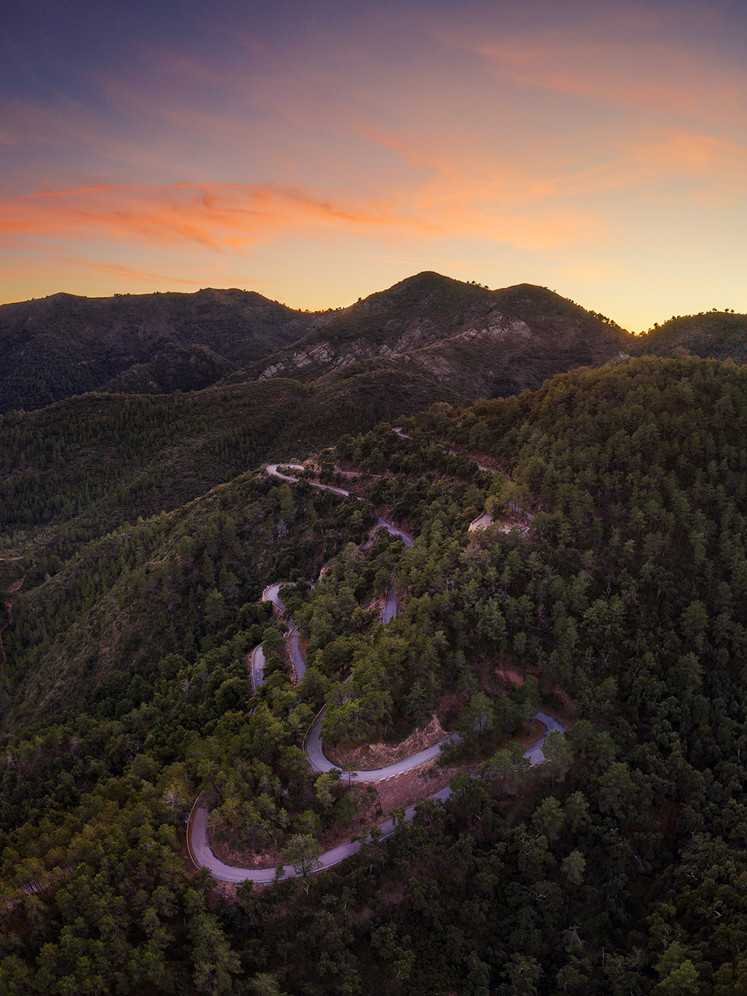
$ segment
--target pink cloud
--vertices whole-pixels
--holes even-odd
[[[701,117],[711,123],[730,120],[743,125],[747,122],[743,104],[747,95],[747,73],[740,67],[720,63],[708,53],[672,43],[624,39],[614,42],[596,39],[586,41],[564,34],[555,33],[540,37],[503,39],[497,43],[477,43],[474,49],[503,77],[522,86],[552,90],[596,102],[646,113]]]
[[[73,190],[46,191],[0,201],[0,231],[8,238],[46,237],[87,238],[103,236],[128,241],[198,243],[215,250],[263,241],[285,231],[308,228],[332,228],[368,234],[394,229],[403,232],[426,232],[434,228],[428,222],[399,211],[396,206],[385,202],[348,204],[303,188],[290,188],[269,184],[205,184],[180,183],[160,187],[95,185]]]

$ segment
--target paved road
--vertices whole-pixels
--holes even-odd
[[[239,883],[250,881],[260,884],[273,882],[277,878],[297,878],[298,874],[292,865],[283,865],[280,875],[275,867],[252,869],[228,865],[216,858],[209,846],[207,827],[208,811],[203,807],[197,807],[188,826],[188,849],[194,863],[199,867],[206,867],[215,878],[226,882]],[[314,871],[321,871],[331,867],[358,852],[363,847],[363,842],[349,840],[319,855],[319,865]],[[393,835],[395,828],[394,820],[390,818],[378,825],[379,835],[383,838]],[[446,788],[430,797],[444,801],[450,796],[450,790]],[[405,810],[405,820],[413,819],[416,806],[412,805]]]
[[[493,523],[493,517],[486,512],[471,521],[468,527],[468,532],[472,532],[481,529],[485,529]]]
[[[197,799],[187,827],[188,850],[196,867],[207,867],[212,875],[220,880],[237,883],[249,880],[258,883],[267,883],[279,878],[294,877],[298,874],[291,865],[284,865],[281,873],[275,867],[252,869],[228,865],[216,858],[210,847],[208,829],[208,811]],[[458,734],[451,734],[438,743],[391,765],[378,769],[352,772],[358,782],[372,783],[401,774],[438,756],[443,744],[461,739]],[[310,728],[304,746],[311,768],[320,772],[334,770],[335,766],[324,754],[321,738],[321,713]],[[564,726],[548,714],[539,712],[535,715],[546,727],[546,733],[527,748],[525,755],[533,766],[546,760],[541,748],[548,733],[555,730],[563,732]],[[364,845],[359,841],[347,841],[320,855],[318,870],[329,868],[357,852]],[[305,663],[295,627],[289,619],[292,627],[289,636],[291,653],[299,682],[305,671]],[[265,588],[261,599],[271,601],[282,612],[286,608],[279,596],[280,583]],[[411,548],[414,542],[408,535],[380,518],[378,522],[399,537]],[[394,821],[389,819],[377,827],[381,836],[385,838],[394,832]],[[294,482],[299,479],[280,472],[276,464],[268,466],[268,472],[282,479]],[[428,798],[446,801],[451,795],[450,789],[446,787]],[[309,482],[313,485],[346,496],[350,494],[343,489]],[[416,809],[414,804],[405,810],[405,819],[411,820]],[[392,586],[387,601],[394,598],[394,614],[396,614],[396,595]],[[285,468],[298,470],[303,469],[300,465],[284,464]]]
[[[396,617],[398,609],[395,586],[392,584],[388,593],[382,609],[382,621],[385,625],[390,622]]]
[[[264,667],[266,662],[261,643],[253,649],[251,656],[251,671],[253,687],[255,691],[264,683]]]
[[[401,539],[406,547],[413,548],[414,544],[414,541],[410,535],[394,526],[393,524],[378,516],[378,524],[386,528],[389,533]]]
[[[306,668],[305,658],[301,649],[298,631],[291,617],[288,617],[287,622],[289,627],[286,639],[289,647],[291,661],[296,675],[297,683],[303,679]],[[283,586],[280,582],[266,587],[262,594],[262,601],[270,601],[282,614],[285,610],[285,604],[279,596],[279,590]]]
[[[289,482],[299,482],[300,478],[280,472],[279,467],[300,471],[304,469],[303,465],[295,464],[269,464],[267,468],[268,474]],[[404,531],[396,527],[391,523],[378,516],[377,523],[387,529],[391,534],[400,538],[408,548],[412,548],[414,544],[413,538]],[[320,489],[330,491],[343,497],[352,497],[360,501],[360,497],[343,488],[337,487],[316,482],[308,481],[311,486]]]
[[[278,608],[280,612],[285,612],[285,603],[279,598],[279,591],[283,584],[281,583],[275,583],[265,588],[262,593],[261,600],[270,602]]]
[[[564,733],[565,729],[564,725],[548,714],[538,711],[536,717],[546,728],[545,732],[539,739],[529,746],[525,752],[524,756],[529,758],[530,765],[534,765],[544,762],[546,759],[542,749],[546,737],[549,733],[554,732]]]
[[[210,847],[208,831],[208,809],[196,803],[187,831],[189,852],[196,867],[206,867],[216,879],[229,882],[240,883],[248,880],[258,883],[269,883],[278,878],[295,877],[299,875],[291,865],[284,865],[280,876],[275,867],[252,869],[228,865],[216,858]],[[425,760],[424,755],[436,756],[440,750],[440,745],[436,745],[395,764],[377,771],[358,771],[356,780],[362,782],[377,781],[416,766]],[[362,842],[349,840],[320,855],[317,872],[331,867],[359,851],[362,846]],[[545,760],[541,747],[547,734],[553,730],[563,732],[564,728],[556,719],[538,711],[537,718],[547,726],[546,733],[527,749],[524,756],[529,758],[530,765],[536,765]],[[394,831],[394,821],[390,818],[378,826],[381,837],[389,837]],[[427,798],[444,802],[449,799],[452,790],[447,786]],[[316,750],[310,732],[307,744],[310,763],[314,766],[312,751]],[[409,821],[414,817],[416,803],[405,810],[405,819]],[[323,754],[319,742],[319,751],[324,762],[333,767]],[[330,770],[325,768],[315,770]]]

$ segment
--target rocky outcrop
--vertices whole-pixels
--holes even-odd
[[[280,376],[306,380],[331,377],[358,364],[378,360],[392,361],[417,370],[468,397],[507,395],[538,386],[549,376],[579,366],[608,362],[629,346],[632,337],[605,318],[585,310],[548,290],[526,284],[496,292],[426,272],[329,317],[301,341],[272,355],[266,362],[253,368],[255,377],[262,380]]]

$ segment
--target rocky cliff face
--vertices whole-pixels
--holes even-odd
[[[468,397],[507,395],[539,384],[550,375],[581,365],[594,365],[611,360],[630,346],[632,335],[545,289],[526,285],[497,292],[430,274],[421,274],[327,319],[301,341],[270,356],[250,371],[259,380],[280,377],[309,380],[332,375],[363,361],[377,359],[396,360],[406,366],[413,367]]]

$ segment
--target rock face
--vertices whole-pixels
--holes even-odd
[[[413,276],[346,309],[313,314],[294,311],[257,294],[236,290],[204,290],[194,294],[123,295],[95,300],[60,294],[38,301],[0,306],[0,410],[37,408],[71,395],[92,391],[152,393],[198,390],[223,379],[260,380],[282,377],[308,381],[337,376],[371,362],[395,364],[402,370],[427,376],[465,397],[498,396],[536,387],[549,376],[581,365],[595,365],[632,350],[633,337],[613,324],[546,289],[526,284],[494,291],[427,272]]]
[[[371,360],[393,360],[415,369],[469,397],[506,395],[537,386],[550,375],[582,365],[595,365],[612,360],[631,344],[633,337],[622,329],[543,288],[524,285],[497,291],[455,281],[432,273],[422,273],[319,322],[318,327],[293,346],[278,351],[250,372],[260,380],[281,376],[309,380],[334,375],[347,368]]]
[[[358,770],[374,771],[408,757],[443,740],[447,735],[435,713],[426,726],[416,730],[405,740],[395,745],[390,745],[383,742],[348,746],[344,748],[338,748],[333,745],[325,744],[325,750],[330,760],[341,765],[352,762]]]

